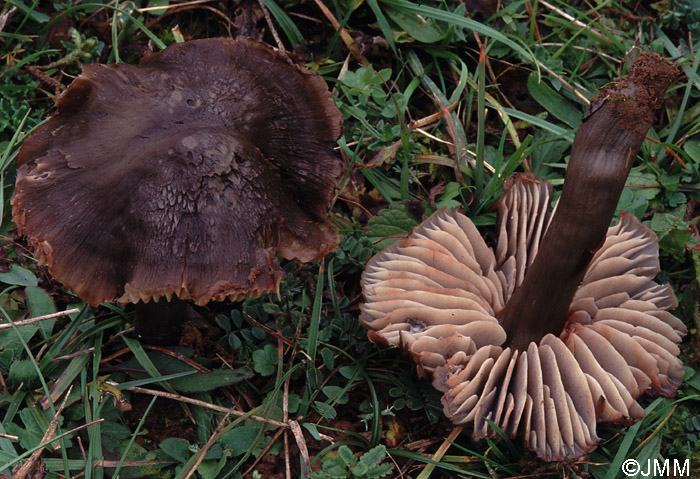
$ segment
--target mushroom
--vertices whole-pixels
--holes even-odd
[[[609,226],[633,160],[653,120],[653,113],[662,103],[664,90],[678,75],[674,65],[655,55],[642,53],[626,77],[607,87],[595,98],[575,137],[562,195],[553,214],[549,211],[552,187],[525,173],[509,179],[498,205],[498,238],[495,251],[485,243],[471,220],[456,210],[439,209],[405,238],[384,249],[369,261],[362,279],[365,302],[361,307],[360,320],[375,343],[400,347],[414,357],[419,373],[432,376],[433,385],[443,393],[444,413],[456,424],[473,424],[474,440],[495,434],[491,422],[512,437],[521,433],[526,446],[547,462],[579,458],[595,449],[598,440],[596,422],[632,423],[645,415],[637,400],[642,394],[675,395],[684,373],[677,346],[686,332],[685,325],[668,311],[678,305],[672,288],[653,281],[659,271],[658,240],[653,232],[628,213],[621,213],[618,224]]]
[[[86,302],[94,306],[104,301],[137,302],[176,297],[202,305],[212,300],[237,299],[276,290],[284,274],[275,255],[304,262],[319,260],[338,245],[338,235],[326,218],[346,165],[332,150],[341,132],[341,116],[322,78],[260,42],[214,38],[176,44],[145,57],[138,66],[89,64],[58,100],[58,112],[29,136],[20,151],[12,217],[19,231],[35,247],[39,262],[47,265],[52,275]]]

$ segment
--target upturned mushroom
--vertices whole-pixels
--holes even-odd
[[[82,73],[57,101],[57,113],[33,132],[20,149],[12,219],[54,277],[93,307],[104,301],[134,302],[176,298],[189,299],[200,305],[212,300],[237,299],[276,290],[284,274],[275,255],[304,262],[318,260],[338,245],[338,235],[326,218],[346,165],[332,150],[341,132],[341,116],[322,78],[263,44],[250,40],[213,38],[176,44],[145,57],[139,64],[85,65]]]
[[[595,449],[598,440],[596,422],[632,423],[645,415],[637,400],[642,394],[675,395],[684,373],[677,346],[686,332],[684,324],[669,312],[678,304],[672,288],[653,281],[659,271],[658,241],[654,233],[632,215],[623,212],[616,226],[609,226],[632,163],[668,87],[678,74],[673,64],[655,55],[642,53],[626,77],[605,88],[594,100],[576,135],[562,193],[553,215],[549,210],[552,187],[528,174],[510,178],[498,206],[498,239],[495,251],[486,244],[469,218],[455,210],[439,209],[406,238],[384,249],[368,262],[362,281],[365,298],[360,318],[373,342],[400,347],[414,358],[420,373],[432,376],[434,386],[443,392],[444,413],[456,424],[472,424],[475,441],[495,433],[488,420],[513,437],[520,433],[526,446],[547,462],[579,458]]]

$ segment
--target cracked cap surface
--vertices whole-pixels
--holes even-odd
[[[230,297],[254,296],[276,289],[283,274],[275,255],[306,262],[319,259],[337,246],[338,236],[325,218],[346,165],[332,150],[341,132],[341,117],[322,78],[261,43],[243,39],[206,39],[177,44],[143,58],[139,66],[88,64],[59,100],[57,113],[30,136],[21,148],[13,209],[13,221],[34,247],[41,263],[47,264],[52,275],[92,306],[115,298],[131,302],[175,296],[201,304]]]

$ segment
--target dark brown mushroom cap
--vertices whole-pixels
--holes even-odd
[[[645,414],[636,399],[643,394],[674,395],[684,374],[677,345],[686,331],[683,323],[668,311],[677,305],[672,287],[653,282],[659,270],[657,236],[630,214],[622,213],[619,223],[609,229],[602,247],[596,252],[570,306],[567,323],[559,336],[550,334],[520,350],[506,347],[507,334],[497,318],[539,251],[537,247],[548,226],[551,187],[528,176],[518,175],[510,182],[499,204],[499,236],[496,252],[488,247],[469,218],[455,210],[439,209],[406,237],[381,251],[369,261],[361,281],[365,298],[360,319],[373,341],[398,347],[412,355],[420,373],[431,373],[435,387],[444,392],[442,400],[446,416],[457,424],[473,424],[475,440],[496,434],[486,420],[490,420],[511,436],[521,434],[527,447],[546,460],[575,459],[593,450],[597,442],[596,422],[633,423]]]
[[[25,141],[18,158],[19,168],[13,204],[13,221],[36,248],[41,262],[49,265],[51,274],[91,305],[116,298],[135,301],[174,295],[203,304],[212,299],[235,298],[275,290],[283,274],[274,254],[303,261],[317,260],[337,246],[338,236],[325,218],[346,166],[332,150],[341,132],[341,117],[322,78],[264,45],[250,40],[204,39],[175,45],[145,58],[139,66],[89,64],[58,101],[58,112]]]

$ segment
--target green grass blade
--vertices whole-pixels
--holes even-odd
[[[318,344],[318,334],[320,325],[321,311],[321,307],[323,295],[324,282],[323,265],[321,263],[317,277],[316,288],[312,310],[311,321],[309,325],[306,351],[310,359],[311,363],[310,367],[315,367],[315,360]]]
[[[397,54],[397,49],[393,37],[392,30],[377,1],[378,0],[367,0],[368,5],[374,14],[377,21],[377,25],[380,29],[385,39],[388,43],[394,54]]]
[[[328,278],[328,284],[331,296],[331,300],[335,317],[337,319],[341,319],[341,314],[335,286],[334,269],[334,262],[336,258],[334,256],[329,260],[327,272]]]
[[[405,458],[419,463],[432,465],[444,471],[458,474],[458,477],[472,477],[480,479],[488,479],[493,476],[486,474],[461,468],[449,463],[436,461],[425,455],[409,451],[397,449],[387,449],[387,452],[392,456]]]
[[[26,3],[19,0],[8,0],[7,3],[15,7],[20,11],[26,15],[20,27],[23,26],[27,19],[40,23],[45,23],[49,21],[50,17],[42,12],[36,11],[36,8],[39,3],[39,0],[35,0],[29,7]]]
[[[98,388],[98,382],[103,336],[102,330],[94,334],[93,349],[92,381],[89,387],[90,393],[91,403],[88,405],[86,400],[86,409],[90,409],[90,415],[84,416],[89,422],[101,417],[102,401],[101,403],[102,395]],[[90,479],[94,477],[98,479],[102,478],[104,474],[104,468],[94,468],[94,465],[99,463],[103,460],[102,447],[101,423],[97,423],[88,430],[89,443],[87,454],[87,464],[85,478]]]
[[[66,328],[62,330],[58,338],[52,342],[48,350],[39,362],[39,365],[42,370],[48,367],[50,364],[59,354],[71,339],[73,335],[80,325],[85,319],[91,309],[88,305],[83,305],[80,311],[73,319]]]
[[[126,390],[132,387],[140,387],[145,386],[151,384],[156,384],[174,379],[190,376],[199,373],[195,370],[190,371],[185,371],[157,377],[146,378],[138,380],[129,381],[118,384],[117,387],[120,390]]]
[[[43,372],[31,351],[27,343],[22,336],[14,322],[3,307],[0,305],[0,313],[4,318],[4,320],[12,325],[12,329],[15,331],[25,350],[32,365],[36,371],[39,380],[42,386],[44,393],[48,400],[48,407],[55,416],[56,410],[50,394],[50,390],[48,386]],[[67,461],[66,444],[62,437],[60,440],[62,457],[64,461]],[[56,427],[56,432],[60,433],[61,428],[60,425]],[[66,469],[66,473],[68,478],[68,470]],[[3,466],[0,466],[0,470],[2,470]]]
[[[127,457],[134,443],[136,438],[141,430],[145,421],[149,414],[151,409],[159,396],[153,396],[153,397],[149,404],[145,410],[126,447],[123,452],[118,464],[113,473],[112,477],[118,478],[123,464]]]
[[[474,174],[475,196],[477,202],[480,202],[482,197],[484,169],[485,117],[485,73],[486,67],[485,44],[482,45],[478,66],[477,111],[477,141]]]
[[[370,395],[371,402],[374,415],[372,422],[372,426],[370,440],[370,447],[376,447],[381,439],[381,428],[382,420],[381,422],[379,399],[371,377],[364,371],[364,367],[362,366],[363,369],[362,374],[363,378],[367,384]],[[359,369],[361,366],[358,366]]]
[[[286,13],[274,0],[262,0],[263,3],[277,22],[289,41],[293,47],[297,45],[304,45],[306,44],[303,36],[296,25]]]
[[[527,85],[530,95],[553,116],[573,128],[577,128],[583,117],[583,113],[575,108],[565,99],[553,89],[543,82],[544,81],[535,74],[528,75]]]
[[[113,58],[115,63],[121,63],[121,59],[119,53],[119,37],[118,24],[119,26],[118,15],[122,12],[118,9],[115,9],[112,14],[111,32],[112,52]]]
[[[162,49],[166,48],[166,45],[140,21],[130,14],[121,10],[118,6],[100,3],[82,3],[84,4],[74,5],[66,9],[47,23],[47,29],[63,18],[79,10],[88,10],[91,8],[103,8],[117,12],[125,16],[139,28],[153,43],[158,49]]]
[[[404,0],[382,0],[382,3],[406,14],[411,14],[426,17],[445,22],[445,23],[473,31],[491,38],[511,48],[530,61],[535,62],[535,57],[528,47],[523,44],[522,45],[512,40],[507,36],[499,31],[459,14],[438,9],[430,6],[417,4]]]
[[[511,117],[520,119],[528,122],[533,125],[561,136],[569,141],[573,142],[574,132],[573,130],[568,130],[553,124],[545,120],[535,116],[509,108],[503,108],[504,111]]]
[[[623,434],[623,438],[620,444],[612,462],[609,467],[605,476],[605,479],[615,479],[621,468],[624,461],[628,456],[632,448],[633,443],[637,437],[640,429],[645,422],[646,421],[642,420],[629,427]],[[647,412],[652,411],[662,402],[663,398],[656,398],[646,409]]]
[[[161,374],[150,359],[141,345],[140,342],[127,336],[122,336],[122,339],[132,352],[139,363],[151,377],[161,380],[163,376]],[[169,384],[165,383],[161,386],[169,392],[176,394],[176,391]]]
[[[685,88],[683,97],[675,119],[669,131],[665,141],[672,144],[681,126],[684,114],[686,110],[694,84],[697,85],[697,74],[700,63],[700,49],[694,55],[692,66],[688,71],[687,67],[683,68],[688,78]],[[662,149],[660,156],[662,159],[665,153]]]

